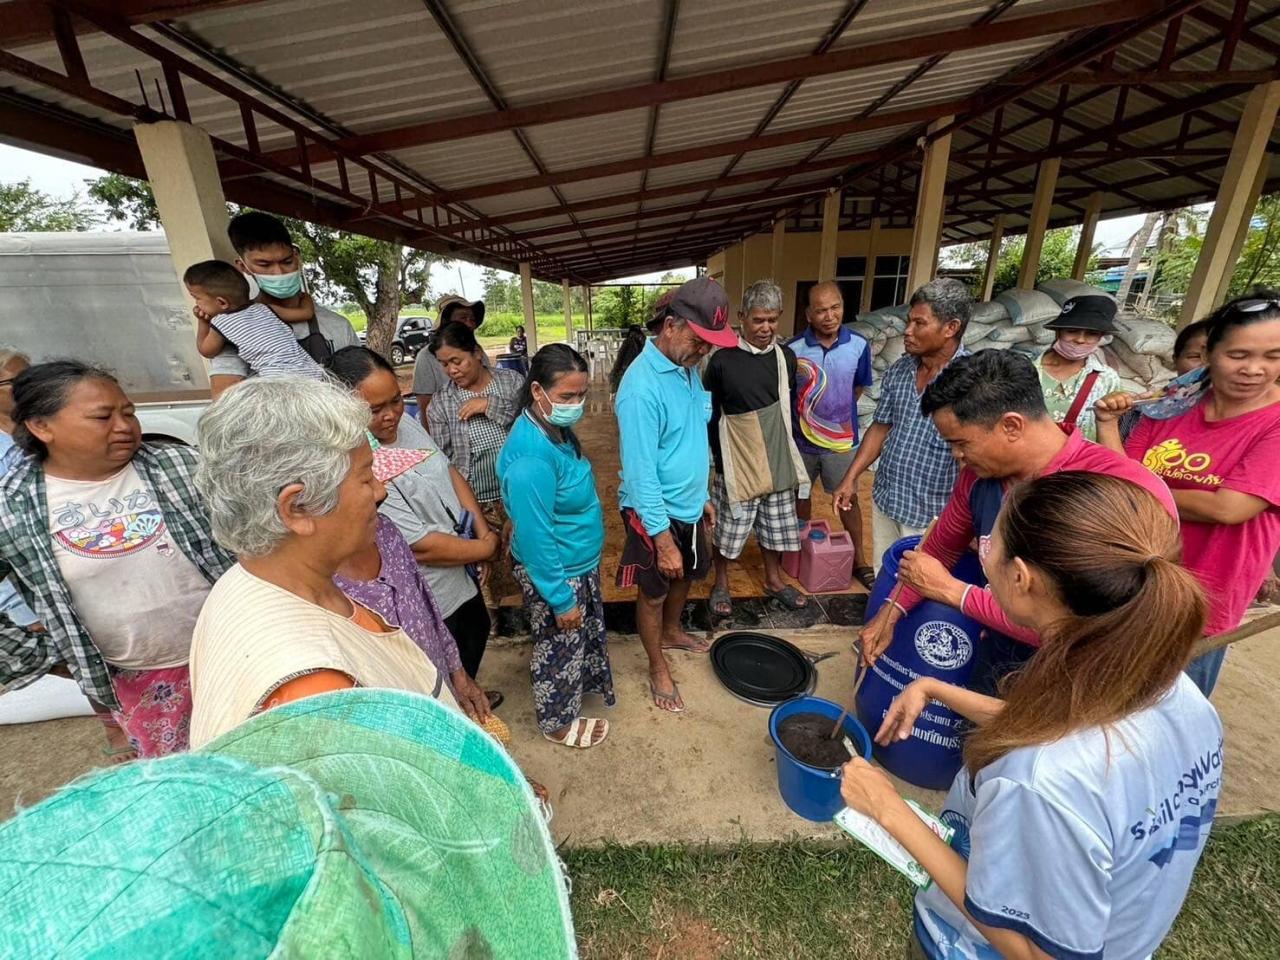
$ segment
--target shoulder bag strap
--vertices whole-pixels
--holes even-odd
[[[1061,425],[1065,432],[1071,432],[1074,428],[1085,403],[1100,375],[1099,371],[1094,370],[1087,375],[1081,385]]]

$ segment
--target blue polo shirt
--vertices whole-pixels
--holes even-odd
[[[634,510],[650,537],[667,530],[671,519],[693,524],[701,516],[707,500],[710,463],[707,428],[712,409],[711,398],[696,372],[677,365],[665,357],[650,340],[622,378],[614,405],[620,433],[621,467],[619,493],[620,506]]]
[[[857,390],[872,385],[871,350],[866,339],[842,325],[839,329],[836,340],[829,348],[821,345],[810,328],[787,344],[797,357],[797,368],[793,430],[799,451],[810,455],[851,450],[858,442]]]

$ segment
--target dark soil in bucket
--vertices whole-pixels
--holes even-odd
[[[829,735],[835,722],[834,718],[816,713],[799,713],[786,718],[778,724],[778,735],[783,745],[798,761],[815,767],[833,770],[852,759],[840,736],[830,740]]]

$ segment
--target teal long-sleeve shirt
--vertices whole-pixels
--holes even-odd
[[[576,597],[566,580],[591,572],[599,566],[604,542],[603,515],[590,462],[568,443],[555,444],[526,411],[516,419],[496,462],[502,498],[513,527],[511,546],[515,559],[524,566],[539,594],[557,616],[575,607]]]
[[[619,495],[620,506],[635,510],[648,534],[654,536],[668,529],[670,518],[691,524],[700,518],[708,498],[709,451],[707,427],[712,411],[711,397],[695,372],[674,364],[650,341],[624,374],[614,404],[620,432],[621,465]]]

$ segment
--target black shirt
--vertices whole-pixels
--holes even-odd
[[[709,423],[709,439],[717,471],[723,470],[719,436],[719,421],[722,414],[739,414],[764,409],[778,402],[777,360],[773,351],[758,355],[737,347],[717,350],[708,360],[703,381],[712,398],[712,417]],[[780,345],[786,365],[789,395],[785,400],[790,406],[793,402],[796,383],[797,361],[795,355],[788,347]]]

